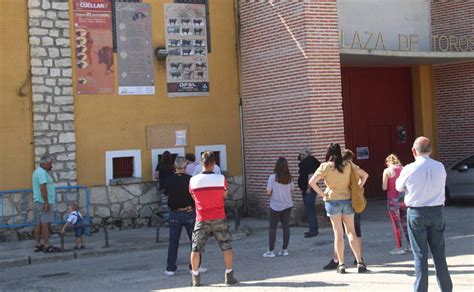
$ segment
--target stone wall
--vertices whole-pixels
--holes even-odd
[[[116,228],[123,229],[155,225],[157,219],[156,214],[159,209],[160,199],[157,188],[156,183],[138,183],[134,184],[109,186],[99,186],[90,188],[90,214],[92,223],[99,223],[107,225],[112,229]]]
[[[29,37],[31,64],[32,98],[33,128],[35,163],[39,161],[40,157],[47,154],[53,157],[54,161],[52,175],[57,185],[75,185],[77,177],[76,170],[76,140],[75,135],[72,78],[68,0],[28,0],[29,16]]]
[[[146,182],[107,186],[94,186],[90,188],[90,214],[91,222],[107,225],[108,229],[124,229],[155,226],[159,218],[157,214],[166,210],[166,197],[160,197],[156,182]],[[20,193],[18,194],[7,194],[4,201],[3,210],[0,204],[0,224],[18,224],[34,222],[34,214],[32,193]],[[67,203],[73,201],[78,202],[81,214],[86,215],[86,193],[84,189],[76,191],[66,190],[57,190],[56,220],[66,219]],[[13,230],[0,229],[0,241],[33,238],[32,226]],[[227,177],[229,186],[228,199],[238,200],[244,198],[244,191],[242,177]],[[55,226],[52,231],[58,231],[59,226]]]

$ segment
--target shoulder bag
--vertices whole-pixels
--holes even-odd
[[[359,177],[355,171],[353,169],[352,164],[351,166],[350,185],[352,206],[355,212],[359,213],[363,212],[366,207],[367,203],[367,202],[364,195],[364,188],[359,186]]]

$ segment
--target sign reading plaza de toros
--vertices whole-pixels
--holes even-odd
[[[355,31],[349,34],[342,29],[339,34],[339,38],[340,48],[349,49],[381,50],[398,51],[420,51],[419,44],[420,37],[416,34],[404,34],[400,33],[397,35],[388,35],[381,32],[374,32],[364,31],[366,32]],[[431,35],[432,52],[474,52],[474,35],[464,35],[460,36],[448,35]],[[388,47],[386,43],[388,38],[390,38],[390,43],[394,43],[398,44],[398,47]]]

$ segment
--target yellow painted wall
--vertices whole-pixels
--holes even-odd
[[[437,132],[436,111],[434,87],[433,69],[432,65],[418,65],[412,67],[413,102],[414,104],[415,136],[425,136],[431,139],[433,146],[433,156],[438,159],[439,155],[437,141]]]
[[[141,149],[143,182],[152,180],[151,167],[151,151],[146,148],[146,136],[145,129],[146,125],[188,124],[188,145],[185,149],[186,152],[194,152],[194,146],[199,145],[224,144],[227,146],[227,156],[228,174],[232,176],[241,175],[241,164],[238,71],[236,48],[236,34],[233,0],[211,0],[209,5],[212,51],[209,55],[209,73],[210,95],[206,97],[189,97],[171,98],[167,97],[165,63],[154,61],[156,93],[154,96],[84,95],[75,95],[75,124],[76,128],[78,183],[85,185],[103,185],[105,181],[105,151]],[[153,48],[165,46],[164,21],[164,3],[169,3],[173,1],[143,0],[152,6]]]
[[[31,176],[33,167],[32,126],[30,84],[28,80],[29,64],[27,1],[9,0],[1,0],[0,11],[0,190],[19,188],[29,188],[31,184]],[[20,87],[24,96],[19,95]],[[26,84],[22,87],[21,85],[26,79]]]

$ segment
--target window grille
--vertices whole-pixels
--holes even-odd
[[[113,158],[113,177],[114,179],[118,178],[122,178],[133,177],[134,165],[134,157],[132,156],[130,157],[119,157]]]

